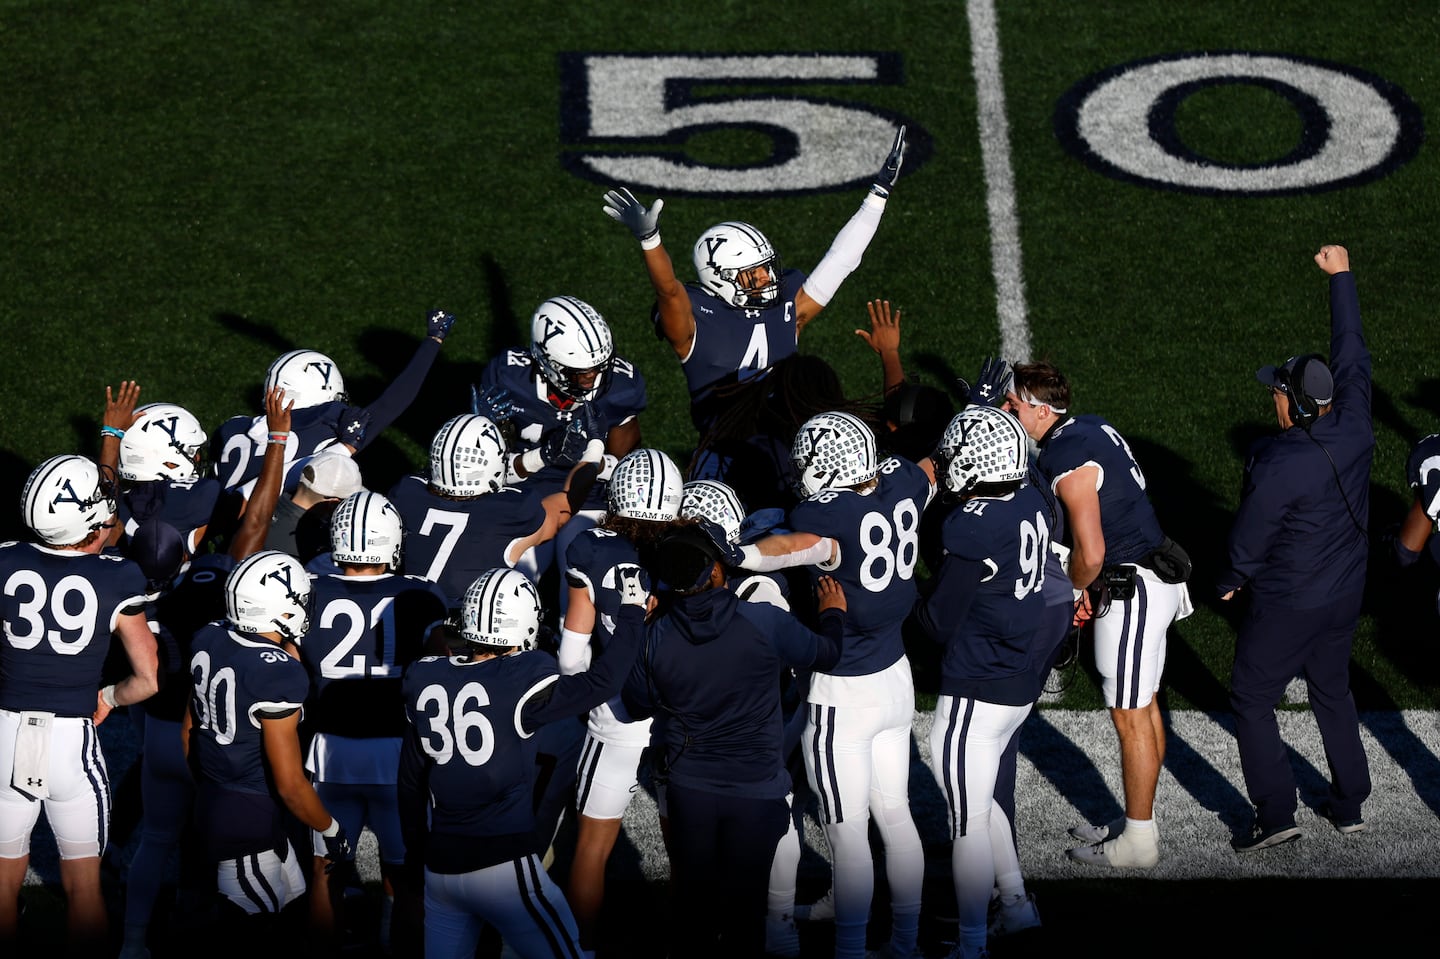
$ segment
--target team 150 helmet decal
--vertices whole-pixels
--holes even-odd
[[[897,126],[907,125],[906,175],[921,165],[930,153],[930,139],[914,120],[866,104],[774,92],[807,85],[898,85],[902,82],[901,57],[890,53],[713,55],[682,53],[635,54],[565,53],[560,56],[562,83],[562,140],[582,149],[565,153],[561,159],[574,174],[606,184],[623,183],[640,190],[668,195],[772,195],[816,193],[867,185],[884,162]],[[742,166],[704,164],[685,154],[683,147],[693,135],[718,128],[757,131],[771,140],[770,155],[761,162]],[[736,94],[737,88],[755,86],[754,94]]]
[[[1099,172],[1119,179],[1185,192],[1214,195],[1277,195],[1323,191],[1364,183],[1384,176],[1415,156],[1424,137],[1421,111],[1397,86],[1348,66],[1282,54],[1206,51],[1151,58],[1113,67],[1083,80],[1062,97],[1055,115],[1055,132],[1066,149]],[[1285,157],[1257,165],[1228,164],[1198,155],[1183,143],[1176,130],[1175,113],[1186,98],[1205,89],[1239,82],[1269,90],[1290,103],[1302,119],[1301,139]]]

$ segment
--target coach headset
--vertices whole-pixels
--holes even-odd
[[[1308,434],[1319,415],[1321,404],[1305,389],[1304,376],[1310,364],[1316,362],[1325,364],[1324,357],[1313,353],[1299,356],[1288,371],[1283,367],[1275,371],[1288,397],[1289,414],[1293,424],[1301,426]]]
[[[1292,423],[1301,427],[1310,438],[1325,454],[1330,463],[1337,486],[1352,523],[1363,538],[1368,535],[1364,526],[1358,519],[1341,482],[1336,465],[1329,451],[1311,432],[1312,426],[1319,416],[1321,404],[1306,390],[1304,383],[1305,372],[1311,363],[1326,363],[1324,356],[1311,353],[1297,357],[1293,365],[1288,371],[1283,367],[1277,369],[1277,376],[1287,395],[1289,415]]]

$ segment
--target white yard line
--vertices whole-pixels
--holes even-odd
[[[979,134],[992,248],[992,271],[996,287],[998,316],[1001,339],[1001,355],[1012,362],[1029,362],[1030,342],[1013,169],[1011,163],[997,25],[993,0],[968,0],[967,7],[974,79],[977,93]]]

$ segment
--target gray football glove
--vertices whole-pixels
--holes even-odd
[[[605,204],[604,212],[612,218],[626,226],[637,240],[643,243],[658,235],[658,219],[664,203],[664,199],[656,199],[648,211],[628,189],[622,187],[607,192],[604,197]]]
[[[906,127],[901,125],[896,134],[893,144],[884,164],[875,177],[871,192],[882,197],[888,197],[897,180],[903,161]]]

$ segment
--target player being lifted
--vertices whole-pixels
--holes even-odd
[[[699,282],[681,284],[659,234],[658,220],[665,201],[658,199],[647,209],[623,186],[605,194],[605,213],[626,226],[640,243],[656,302],[654,318],[658,335],[667,340],[682,364],[690,393],[692,420],[703,438],[725,401],[726,388],[767,371],[776,362],[797,352],[799,332],[824,309],[847,276],[856,269],[875,233],[902,165],[906,127],[900,126],[886,160],[857,211],[835,237],[828,252],[809,275],[797,269],[783,269],[775,248],[761,231],[746,222],[726,221],[707,229],[696,242],[692,254]]]

